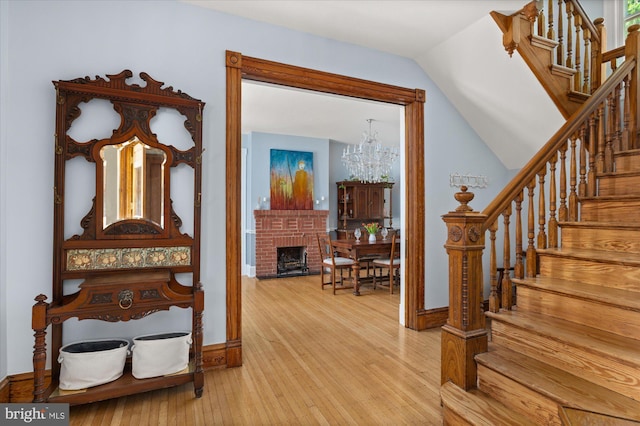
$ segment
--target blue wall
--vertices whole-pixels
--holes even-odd
[[[225,85],[225,50],[237,51],[246,55],[399,86],[426,90],[425,118],[426,210],[425,304],[427,308],[446,306],[448,302],[446,254],[442,246],[446,239],[446,230],[440,215],[457,207],[447,180],[450,172],[470,170],[491,176],[495,184],[480,197],[489,199],[493,190],[501,187],[506,171],[493,154],[471,129],[431,80],[413,60],[216,12],[176,1],[0,1],[0,237],[0,377],[30,371],[33,341],[31,326],[31,308],[35,296],[41,293],[51,296],[52,234],[55,94],[51,81],[117,73],[128,68],[136,75],[145,71],[153,77],[206,102],[204,124],[202,257],[203,261],[201,278],[205,290],[204,343],[211,344],[226,341],[225,272]],[[95,321],[65,322],[65,339],[69,341],[91,336],[129,336],[189,326],[189,313],[174,308],[142,320],[119,324],[105,324]],[[82,201],[66,204],[71,211],[87,211]]]
[[[330,161],[329,154],[330,140],[324,139],[254,132],[243,136],[247,143],[248,153],[248,166],[246,171],[247,185],[246,215],[247,220],[246,227],[249,233],[245,239],[248,243],[247,260],[248,265],[255,266],[255,233],[255,223],[253,212],[257,207],[258,199],[267,198],[267,204],[259,207],[269,209],[270,184],[270,149],[311,152],[313,157],[314,199],[319,200],[321,196],[325,196],[325,202],[321,205],[314,205],[314,209],[329,210],[328,198],[329,194],[329,165]]]

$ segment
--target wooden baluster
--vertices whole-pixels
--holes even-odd
[[[636,62],[636,66],[631,73],[630,82],[629,102],[632,116],[630,138],[630,145],[634,148],[640,148],[640,143],[638,140],[638,126],[640,126],[640,108],[637,107],[640,102],[640,67]],[[625,40],[625,59],[636,59],[640,57],[640,25],[634,24],[629,27],[627,36]]]
[[[558,65],[563,66],[565,61],[564,52],[564,46],[563,42],[564,38],[563,30],[563,24],[564,20],[563,19],[562,8],[563,0],[558,0],[558,41],[557,39],[558,44],[556,47],[556,60]],[[550,10],[551,8],[551,0],[550,1]]]
[[[573,134],[570,139],[570,175],[569,179],[570,183],[569,204],[569,214],[568,221],[578,221],[578,206],[576,190],[576,154],[575,150],[576,146],[576,138]]]
[[[528,244],[526,256],[526,277],[535,277],[537,268],[536,259],[536,250],[534,244],[535,235],[534,214],[534,202],[535,178],[528,184],[528,221],[527,225],[528,231]]]
[[[582,197],[586,196],[587,187],[586,176],[586,168],[587,170],[586,160],[587,148],[585,139],[586,135],[586,129],[585,127],[586,123],[583,123],[578,131],[580,142],[579,156],[580,160],[579,169],[579,174],[578,195]]]
[[[513,304],[512,299],[513,296],[512,285],[510,274],[510,251],[511,251],[509,227],[510,223],[511,205],[503,212],[504,225],[504,229],[503,233],[504,237],[503,244],[503,265],[504,271],[501,284],[502,294],[502,308],[506,310],[511,310]]]
[[[583,48],[584,54],[583,77],[583,81],[582,92],[590,94],[590,61],[591,63],[590,46],[591,33],[588,28],[584,28],[583,30],[584,50]]]
[[[605,169],[604,154],[606,142],[606,120],[604,119],[605,105],[604,103],[601,103],[597,111],[598,116],[597,120],[598,132],[597,141],[596,164],[596,169],[597,173],[604,173]]]
[[[614,171],[613,160],[613,154],[621,151],[622,127],[623,112],[621,112],[622,107],[622,101],[621,97],[623,89],[621,84],[615,87],[613,94],[614,98],[615,111],[614,120],[614,137],[612,147],[611,167],[610,171]]]
[[[544,11],[542,8],[537,14],[536,18],[537,26],[534,27],[534,25],[532,21],[531,24],[531,34],[534,35],[534,34],[538,36],[543,37],[545,33],[545,18]]]
[[[542,248],[547,248],[547,236],[545,230],[546,222],[545,218],[546,212],[545,193],[545,189],[544,182],[545,184],[546,167],[538,173],[539,184],[538,197],[538,223],[539,227],[537,243],[537,248],[544,249]]]
[[[546,36],[547,39],[551,40],[555,40],[554,25],[553,4],[553,0],[548,0],[548,28]],[[542,10],[541,13],[543,12]]]
[[[575,52],[574,57],[575,63],[574,67],[575,71],[574,78],[574,87],[573,85],[575,91],[580,91],[582,84],[582,77],[581,50],[581,39],[580,34],[582,23],[582,17],[577,13],[574,18],[575,34]]]
[[[572,50],[573,46],[573,38],[572,22],[571,24],[573,13],[573,6],[571,2],[566,3],[567,27],[567,41],[566,45],[567,49],[567,54],[565,64],[566,68],[573,68]]]
[[[596,117],[594,112],[588,119],[589,133],[588,141],[589,159],[589,165],[587,173],[587,188],[586,195],[591,197],[596,195],[596,148],[597,140]]]
[[[566,153],[568,148],[568,144],[566,142],[560,149],[560,180],[559,184],[560,200],[560,205],[558,213],[560,221],[567,221],[568,217],[567,198],[567,183],[566,160]]]
[[[496,220],[489,229],[490,247],[490,264],[489,268],[490,272],[490,284],[491,286],[489,300],[489,311],[495,313],[499,311],[500,305],[500,300],[497,291],[497,261],[496,246],[495,242],[496,238],[496,233],[498,229],[498,221]]]
[[[625,151],[631,149],[630,138],[630,128],[633,128],[631,123],[632,117],[630,103],[630,83],[628,75],[624,80],[623,87],[624,87],[623,108],[623,128],[621,140],[621,150]]]
[[[514,267],[514,277],[521,279],[524,278],[523,253],[523,246],[522,241],[523,237],[522,226],[522,220],[521,216],[522,210],[522,205],[523,193],[522,191],[516,196],[515,200],[516,218],[515,229],[516,233],[515,238],[515,245],[516,261]]]
[[[551,159],[549,164],[550,168],[549,197],[549,223],[548,221],[549,248],[558,248],[558,223],[556,219],[556,189],[557,191],[556,182],[556,174],[557,152]]]
[[[607,116],[607,131],[605,140],[604,159],[604,172],[608,173],[612,171],[613,151],[613,147],[615,128],[615,121],[614,117],[616,116],[616,107],[614,101],[614,94],[611,92],[607,98],[608,113]]]

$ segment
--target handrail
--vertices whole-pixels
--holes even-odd
[[[537,174],[556,153],[557,151],[567,140],[601,104],[612,90],[624,80],[634,68],[636,63],[636,59],[627,59],[590,97],[581,107],[549,140],[541,149],[521,170],[511,181],[481,213],[486,216],[482,231],[486,231],[495,221],[498,217],[511,203],[524,187],[535,178]]]
[[[602,53],[602,61],[603,63],[610,62],[618,58],[624,57],[625,55],[625,47],[624,45],[619,47]]]
[[[578,12],[578,14],[582,19],[582,26],[587,28],[596,42],[600,43],[600,36],[598,31],[593,23],[586,13],[581,5],[578,0],[570,0],[570,1],[575,9],[573,10]]]

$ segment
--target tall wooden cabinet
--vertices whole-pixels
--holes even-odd
[[[375,222],[390,229],[393,229],[392,218],[392,199],[391,194],[393,182],[375,183],[363,183],[356,181],[341,181],[336,183],[338,187],[338,224],[337,235],[338,239],[342,239],[353,238],[353,230],[358,227],[362,228],[362,223],[368,223]]]
[[[56,117],[54,183],[53,281],[50,302],[44,294],[38,295],[32,311],[32,325],[35,337],[33,360],[34,372],[34,402],[62,402],[80,404],[193,382],[195,395],[202,396],[204,381],[202,362],[202,316],[204,308],[204,294],[200,280],[200,264],[202,117],[203,102],[151,78],[147,73],[139,74],[145,85],[128,84],[133,72],[126,70],[116,75],[53,82],[56,92]],[[192,340],[189,369],[178,374],[145,379],[135,379],[128,367],[122,377],[113,382],[79,391],[65,392],[58,389],[60,365],[56,360],[63,341],[63,322],[72,318],[115,322],[137,320],[172,307],[189,308],[192,314]],[[95,100],[101,105],[108,101],[120,117],[119,126],[107,138],[76,141],[69,130],[87,104]],[[171,197],[172,170],[180,164],[182,177],[187,169],[193,176],[192,202],[181,202],[180,211],[192,215],[192,234],[181,231],[182,221],[175,211]],[[159,139],[152,129],[152,120],[158,112],[181,118],[172,134],[192,143],[183,150]],[[73,195],[67,171],[87,171],[88,176],[73,176],[96,184],[93,199],[66,203]],[[51,381],[45,382],[45,368],[47,359],[46,336],[51,327]],[[82,217],[77,234],[65,229],[65,217]],[[71,169],[70,161],[85,160],[91,168]],[[105,137],[100,123],[93,123]],[[80,204],[82,212],[75,211]]]

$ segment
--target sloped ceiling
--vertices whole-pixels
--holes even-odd
[[[517,53],[511,59],[502,47],[501,33],[489,13],[495,10],[510,14],[526,4],[525,0],[487,0],[335,1],[298,0],[280,1],[250,1],[180,0],[196,5],[243,17],[403,56],[415,60],[449,99],[465,119],[508,169],[519,169],[565,121]],[[283,133],[325,138],[356,144],[366,126],[365,118],[376,118],[374,125],[382,140],[393,141],[399,133],[399,114],[397,108],[335,97],[318,101],[319,95],[292,90],[274,97],[272,90],[284,90],[257,84],[248,84],[243,87],[243,130]],[[299,96],[295,101],[297,108],[283,112],[282,108],[292,104],[292,96]],[[338,110],[344,113],[330,115],[325,112]],[[288,117],[286,124],[279,117]]]

